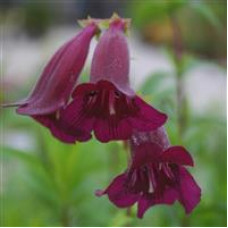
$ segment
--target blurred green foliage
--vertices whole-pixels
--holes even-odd
[[[226,51],[224,47],[226,44],[226,25],[227,5],[227,1],[223,0],[178,0],[167,1],[165,0],[157,1],[159,0],[150,0],[140,1],[132,0],[128,7],[129,13],[132,17],[133,25],[138,29],[139,29],[144,39],[152,43],[172,45],[172,26],[169,19],[173,16],[177,17],[184,41],[184,47],[189,51],[208,58],[209,57],[214,59],[219,58],[226,57]]]
[[[133,22],[139,27],[151,22],[151,21],[156,20],[162,20],[169,17],[174,14],[178,14],[179,12],[177,11],[180,11],[186,8],[190,11],[195,11],[195,13],[198,13],[204,16],[206,20],[207,20],[215,26],[219,27],[221,22],[220,21],[217,16],[215,11],[212,8],[213,0],[209,1],[201,0],[194,1],[190,0],[183,0],[165,1],[147,0],[149,1],[145,1],[140,4],[132,4],[132,6],[133,14],[137,15],[136,20]],[[225,3],[225,1],[220,1],[221,5]],[[216,3],[216,1],[213,2]]]
[[[53,17],[53,13],[51,13],[47,6],[48,5],[44,2],[42,2],[36,1],[38,2],[31,1],[27,1],[29,2],[25,2],[25,6],[23,7],[24,13],[24,25],[23,25],[25,30],[30,37],[39,37],[43,35],[48,29],[51,23]]]

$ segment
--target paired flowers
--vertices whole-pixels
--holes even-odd
[[[121,18],[111,19],[109,28],[101,37],[93,55],[90,77],[90,81],[76,86],[77,80],[84,65],[92,37],[100,32],[97,20],[88,20],[86,27],[82,30],[80,34],[62,46],[54,55],[45,68],[39,80],[29,98],[15,104],[18,105],[17,112],[23,115],[28,115],[49,129],[54,136],[65,143],[73,143],[77,141],[88,141],[91,137],[91,132],[93,131],[97,139],[102,142],[107,142],[111,140],[127,140],[132,135],[133,130],[146,131],[154,130],[165,123],[167,116],[147,104],[139,97],[134,92],[129,85],[129,53],[126,39],[124,34],[127,26],[127,21]]]
[[[102,142],[114,140],[128,140],[131,148],[131,159],[128,169],[122,174],[115,178],[107,189],[96,191],[98,196],[107,194],[111,202],[120,207],[128,207],[138,203],[138,217],[142,217],[148,208],[156,204],[172,204],[177,200],[183,205],[187,214],[200,202],[200,189],[184,166],[193,166],[193,161],[190,155],[182,146],[170,146],[163,126],[167,119],[166,115],[148,104],[131,89],[129,81],[129,52],[125,33],[129,25],[129,20],[114,16],[110,20],[90,19],[84,21],[84,27],[80,33],[61,47],[49,61],[35,87],[27,99],[10,105],[18,106],[17,113],[30,116],[51,131],[53,136],[66,143],[84,142],[92,138],[92,131],[97,139]],[[77,80],[85,63],[91,40],[96,35],[100,36],[99,41],[95,49],[92,61],[89,83],[77,84]],[[102,34],[101,26],[103,22],[108,22],[108,27]]]

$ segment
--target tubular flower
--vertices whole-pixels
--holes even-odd
[[[123,19],[118,18],[112,21],[109,28],[100,39],[95,51],[92,62],[90,82],[78,85],[72,95],[73,101],[64,109],[60,112],[59,125],[64,132],[70,135],[78,130],[89,133],[93,131],[97,139],[103,142],[107,142],[111,140],[125,140],[130,138],[134,130],[143,131],[151,131],[161,126],[165,123],[167,116],[145,103],[141,98],[136,95],[129,85],[129,52],[124,32],[126,25]],[[76,136],[74,140],[78,140]]]
[[[91,137],[89,133],[83,132],[79,129],[71,135],[64,132],[59,126],[58,121],[59,111],[67,105],[71,94],[77,82],[77,80],[84,65],[88,53],[90,42],[91,40],[98,30],[97,24],[91,21],[81,32],[63,45],[52,57],[44,69],[38,81],[29,97],[22,101],[7,105],[5,106],[19,106],[17,109],[17,113],[30,116],[43,125],[49,128],[54,136],[65,142],[72,143],[75,141],[75,135],[79,141],[83,141],[87,140]]]
[[[112,202],[117,206],[122,208],[131,206],[136,202],[138,205],[138,217],[142,218],[146,210],[150,207],[157,204],[172,204],[177,200],[183,205],[186,213],[190,213],[200,201],[201,190],[191,175],[184,166],[193,166],[193,161],[189,153],[182,146],[170,146],[165,132],[163,128],[159,128],[159,129],[150,133],[138,133],[133,135],[130,141],[132,160],[128,170],[124,173],[116,177],[105,191],[97,190],[97,196],[107,194],[111,202]]]
[[[21,102],[18,102],[19,107],[16,111],[20,114],[29,115],[41,115],[48,114],[54,112],[65,105],[68,101],[70,95],[77,81],[79,75],[84,65],[87,55],[91,39],[95,34],[97,30],[96,26],[93,22],[86,27],[77,35],[72,39],[63,45],[54,55],[50,60],[47,65],[44,69],[42,74],[31,94],[28,98]]]

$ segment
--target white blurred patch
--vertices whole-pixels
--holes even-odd
[[[5,129],[3,137],[3,142],[1,142],[2,145],[4,141],[4,146],[21,151],[25,152],[29,152],[34,151],[34,146],[36,141],[34,137],[27,132],[19,131],[15,131],[11,130],[7,131]]]
[[[185,76],[186,91],[188,99],[192,107],[196,112],[200,113],[204,113],[210,111],[217,112],[218,115],[226,116],[226,72],[219,67],[213,64],[209,65],[210,64],[202,64],[197,67],[190,70]]]

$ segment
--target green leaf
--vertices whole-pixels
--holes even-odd
[[[170,76],[169,73],[165,72],[155,72],[146,79],[146,80],[140,88],[140,90],[143,94],[144,95],[150,94],[154,94],[159,90],[162,85],[164,80],[168,78]]]
[[[31,154],[31,152],[23,152],[19,150],[5,146],[4,146],[1,148],[3,152],[3,157],[8,156],[19,159],[24,162],[30,165],[40,165],[40,163],[37,157]]]
[[[190,5],[193,9],[193,10],[201,15],[210,23],[218,30],[220,30],[222,29],[222,25],[221,21],[218,18],[216,14],[214,13],[212,9],[209,5],[202,1],[198,0],[199,1],[189,1]]]
[[[8,158],[12,157],[11,158],[19,160],[24,163],[24,164],[27,169],[27,175],[25,175],[25,181],[33,190],[35,192],[39,195],[40,199],[44,200],[49,205],[54,203],[55,204],[58,199],[58,197],[56,197],[56,186],[54,182],[52,177],[48,171],[44,166],[42,162],[39,158],[39,157],[34,155],[30,152],[24,152],[8,147],[3,147],[3,157]]]
[[[166,19],[170,14],[174,13],[182,7],[189,1],[185,0],[164,1],[163,1],[153,0],[155,1],[134,1],[131,5],[132,16],[133,15],[134,15],[133,22],[136,26],[141,27],[142,27],[149,23],[153,21],[160,21]]]

